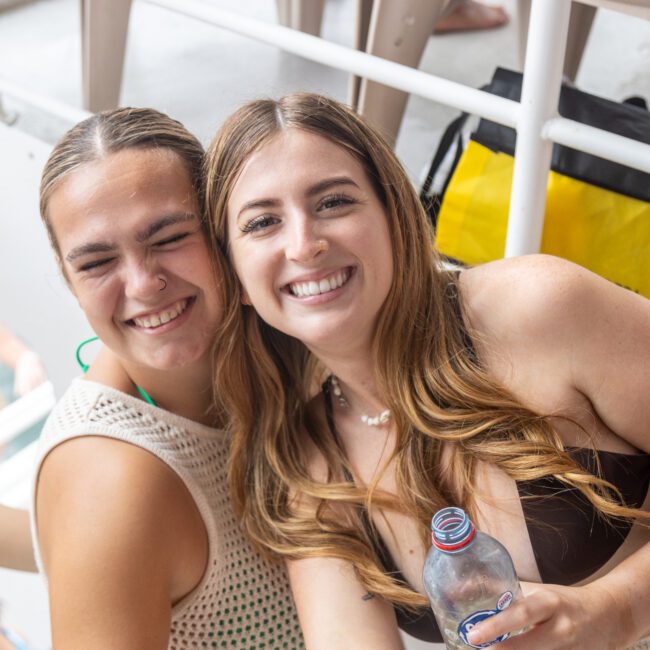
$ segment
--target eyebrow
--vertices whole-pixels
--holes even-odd
[[[154,221],[143,230],[136,234],[136,240],[141,243],[146,241],[168,226],[196,219],[196,215],[192,213],[177,213],[166,215]],[[65,257],[66,261],[71,262],[81,257],[90,254],[113,252],[116,248],[116,244],[109,242],[91,242],[73,248]]]
[[[142,231],[136,235],[136,239],[138,242],[142,242],[146,241],[168,226],[197,219],[195,213],[176,213],[161,217],[150,224]]]
[[[357,183],[347,176],[338,176],[323,180],[310,187],[307,191],[307,196],[311,197],[333,187],[344,185],[350,185],[360,189]],[[238,219],[246,210],[273,207],[278,207],[281,202],[279,199],[263,198],[251,201],[243,205],[238,214]]]
[[[95,242],[86,244],[73,248],[65,257],[66,261],[71,262],[79,258],[89,254],[106,252],[110,252],[115,249],[115,245],[110,243],[102,242]]]
[[[338,176],[321,181],[310,188],[307,193],[308,196],[312,196],[326,190],[342,185],[351,185],[358,189],[360,189],[357,183],[353,181],[350,177],[344,176]]]

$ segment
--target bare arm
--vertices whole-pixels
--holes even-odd
[[[502,381],[527,404],[541,412],[563,411],[565,404],[579,403],[579,396],[602,425],[596,428],[595,445],[620,444],[650,453],[650,404],[646,396],[650,393],[650,301],[569,263],[543,256],[503,261],[493,275],[500,280],[494,284],[487,268],[483,287],[496,286],[481,297],[476,286],[469,290],[473,321],[485,336],[488,362]],[[604,576],[582,587],[533,586],[522,603],[477,626],[475,642],[484,642],[504,632],[521,628],[523,624],[534,626],[529,632],[502,644],[503,649],[550,650],[562,648],[604,650],[621,647],[650,634],[650,545],[646,544]]]
[[[18,509],[0,504],[0,565],[6,568],[17,570],[36,572],[37,570],[34,557],[30,532],[29,514],[26,510]]]
[[[42,464],[37,491],[37,524],[43,559],[48,578],[53,646],[59,650],[95,649],[154,650],[167,648],[172,605],[197,584],[203,572],[207,553],[204,529],[194,503],[176,475],[157,458],[143,450],[122,442],[95,437],[85,437],[68,441],[52,451]]]
[[[375,650],[403,650],[403,645],[400,638],[392,605],[377,597],[369,598],[350,564],[341,560],[329,558],[314,558],[288,562],[289,576],[306,644],[308,650],[353,650],[359,648],[371,648]]]
[[[463,273],[461,282],[468,320],[475,330],[480,353],[490,372],[534,411],[547,414],[561,411],[572,404],[586,404],[611,432],[633,447],[650,452],[650,403],[646,398],[650,385],[650,301],[564,260],[541,255],[499,261]]]
[[[504,650],[613,650],[627,647],[650,634],[650,621],[647,614],[650,609],[650,543],[643,547],[603,577],[582,587],[566,587],[554,585],[524,585],[526,596],[523,600],[475,627],[468,639],[477,646],[508,632],[528,626],[530,630],[499,645]]]

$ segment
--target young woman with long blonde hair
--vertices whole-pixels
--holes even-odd
[[[226,270],[224,289],[229,296],[219,334],[221,343],[216,365],[216,390],[231,414],[233,431],[230,478],[236,508],[251,539],[268,554],[285,556],[308,648],[401,648],[396,623],[424,640],[441,640],[424,597],[421,575],[432,515],[440,506],[459,505],[469,511],[479,527],[505,543],[521,579],[527,582],[526,599],[474,629],[475,646],[527,625],[529,631],[502,644],[505,649],[607,649],[624,647],[650,634],[650,551],[648,484],[650,480],[650,302],[568,262],[543,256],[504,260],[459,272],[445,269],[433,247],[432,233],[417,197],[395,155],[376,132],[345,106],[319,95],[299,94],[248,103],[228,119],[208,149],[206,201],[214,243],[230,258],[237,276]]]

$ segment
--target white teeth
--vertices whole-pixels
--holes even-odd
[[[290,290],[296,297],[305,297],[317,295],[330,292],[342,286],[349,278],[350,274],[348,270],[340,271],[333,275],[318,282],[314,281],[293,283],[289,285]]]
[[[156,328],[177,318],[187,307],[187,300],[183,300],[178,302],[169,309],[165,311],[142,318],[134,318],[133,320],[138,327],[147,328]]]

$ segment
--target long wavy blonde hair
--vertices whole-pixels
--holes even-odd
[[[407,606],[423,605],[426,600],[383,572],[362,521],[359,506],[399,507],[420,523],[424,542],[433,511],[452,502],[474,512],[474,472],[477,461],[491,462],[515,480],[529,480],[551,475],[567,486],[579,490],[604,516],[633,517],[639,513],[623,506],[616,488],[579,467],[565,451],[548,419],[532,412],[488,376],[470,349],[460,311],[453,303],[454,275],[443,270],[434,248],[432,231],[417,196],[394,153],[379,134],[342,103],[314,94],[293,94],[278,100],[257,100],[242,107],[225,122],[208,149],[206,157],[206,207],[213,243],[228,255],[227,203],[243,166],[251,154],[286,129],[301,129],[340,145],[361,163],[384,207],[391,235],[394,281],[377,319],[372,348],[377,383],[397,432],[395,458],[397,495],[385,495],[371,486],[352,485],[345,455],[314,409],[313,392],[315,365],[303,344],[263,323],[252,307],[243,305],[241,287],[232,269],[226,272],[223,285],[229,298],[219,337],[214,390],[229,411],[233,429],[230,480],[233,502],[248,535],[262,551],[291,558],[328,555],[351,561],[368,591]],[[307,435],[329,464],[328,480],[322,482],[309,475],[303,436]],[[296,506],[295,495],[311,496],[318,506],[308,512]],[[441,464],[441,441],[454,441],[451,463]],[[462,486],[451,494],[451,484]]]

